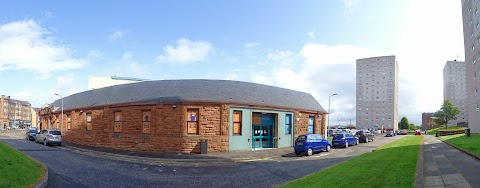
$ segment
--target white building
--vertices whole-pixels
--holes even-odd
[[[477,77],[480,75],[480,15],[480,2],[473,0],[462,0],[462,6],[464,41],[465,54],[466,78],[467,100],[468,124],[469,127],[473,133],[480,133],[480,96],[479,92],[480,88],[480,78]]]
[[[362,59],[357,59],[356,64],[356,125],[357,129],[365,129],[378,130],[382,129],[393,130],[398,130],[398,65],[395,56],[381,56]]]
[[[460,112],[456,120],[449,121],[449,125],[455,125],[464,126],[466,121],[468,120],[468,115],[466,105],[467,107],[467,96],[466,81],[466,77],[465,62],[457,61],[447,61],[444,68],[443,73],[443,78],[444,100],[448,100],[455,106],[460,110]]]
[[[146,79],[132,78],[126,77],[110,76],[106,77],[96,76],[89,76],[88,88],[89,90],[116,85],[132,83],[144,81],[146,81]]]

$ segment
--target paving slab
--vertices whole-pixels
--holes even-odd
[[[441,176],[426,176],[425,179],[425,184],[427,187],[434,186],[443,186],[444,184],[442,179]]]
[[[468,183],[461,174],[458,173],[454,174],[442,175],[442,180],[443,178],[444,183],[448,185],[449,184],[466,183]]]

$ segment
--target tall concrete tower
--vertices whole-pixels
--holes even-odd
[[[457,61],[447,61],[444,68],[443,73],[443,84],[444,100],[449,100],[453,105],[457,107],[460,111],[459,115],[457,115],[457,119],[449,121],[449,125],[454,125],[465,126],[465,122],[469,121],[468,120],[467,105],[467,96],[466,81],[466,77],[465,62]]]
[[[357,129],[364,129],[377,130],[381,129],[390,130],[398,130],[398,65],[395,56],[381,56],[362,59],[357,59],[356,64],[356,125]]]
[[[467,100],[468,124],[469,127],[473,133],[480,133],[480,96],[479,92],[480,88],[480,44],[480,3],[476,0],[462,0],[462,12],[463,22],[464,42],[465,56],[466,78]]]

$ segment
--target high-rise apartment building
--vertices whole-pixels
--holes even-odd
[[[448,100],[461,111],[457,116],[457,120],[452,120],[448,122],[450,125],[454,125],[465,126],[468,120],[467,105],[467,96],[466,81],[466,77],[465,62],[457,61],[447,61],[444,68],[443,73],[443,86],[444,100]]]
[[[480,133],[480,96],[479,92],[480,88],[480,44],[480,2],[476,0],[462,0],[462,8],[463,26],[464,38],[465,56],[466,78],[467,102],[468,121],[468,125],[472,132],[476,133]]]
[[[356,125],[357,129],[363,129],[378,130],[382,129],[387,130],[398,130],[398,65],[395,56],[381,56],[362,59],[357,59],[356,64]]]
[[[8,96],[2,95],[0,99],[0,128],[13,127],[22,125],[26,126],[30,126],[31,124],[31,105],[29,102],[25,101],[18,100],[12,99]]]

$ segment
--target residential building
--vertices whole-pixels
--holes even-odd
[[[89,90],[101,88],[116,85],[123,84],[134,83],[139,82],[146,81],[146,79],[134,78],[127,77],[111,76],[101,77],[103,76],[89,76],[88,87]]]
[[[480,88],[480,68],[480,12],[480,2],[473,0],[462,0],[462,10],[463,24],[464,40],[466,76],[467,103],[468,121],[468,126],[471,130],[472,133],[480,133],[480,96],[479,92]]]
[[[31,110],[32,118],[31,117],[32,124],[31,122],[31,127],[39,127],[40,120],[39,111],[40,113],[40,108],[33,108],[32,106]]]
[[[434,113],[430,112],[425,112],[423,113],[422,114],[422,129],[425,130],[429,130],[433,128],[429,123],[433,121]]]
[[[381,56],[362,59],[357,59],[356,64],[356,125],[357,129],[384,130],[398,130],[398,64],[395,56]]]
[[[225,80],[211,80],[194,79],[190,80],[170,80],[148,81],[118,85],[77,93],[63,98],[63,117],[60,108],[62,101],[57,99],[50,105],[44,106],[40,112],[41,120],[41,128],[62,129],[62,139],[68,142],[86,145],[126,150],[144,151],[200,153],[200,141],[208,140],[208,152],[223,152],[241,150],[253,150],[261,148],[275,148],[292,147],[297,136],[308,133],[326,134],[326,112],[311,94],[272,86],[245,82]]]
[[[458,61],[447,61],[444,67],[443,74],[443,86],[444,100],[448,100],[461,111],[457,116],[457,119],[448,121],[449,125],[467,126],[465,122],[468,122],[467,103],[466,75],[465,62]]]
[[[20,100],[12,99],[8,96],[2,95],[0,99],[0,124],[1,128],[10,128],[22,126],[30,126],[31,124],[31,117],[32,115],[30,109],[31,109],[31,105],[29,102]]]

